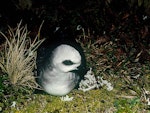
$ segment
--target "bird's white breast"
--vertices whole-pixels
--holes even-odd
[[[48,70],[44,72],[41,78],[41,82],[43,87],[46,92],[52,95],[55,95],[60,96],[65,95],[71,91],[71,90],[75,87],[76,83],[74,83],[78,81],[77,75],[76,77],[75,73],[67,72],[69,73],[60,73],[54,70],[52,71],[50,71]]]

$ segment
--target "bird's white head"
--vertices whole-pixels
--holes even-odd
[[[67,72],[75,70],[77,70],[77,67],[79,67],[81,63],[81,56],[79,52],[73,47],[69,45],[63,44],[59,46],[55,49],[54,50],[52,54],[52,64],[54,67],[56,69],[63,72]]]

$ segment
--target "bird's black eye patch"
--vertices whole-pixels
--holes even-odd
[[[69,60],[66,60],[62,62],[64,65],[73,65],[74,63],[73,62]]]

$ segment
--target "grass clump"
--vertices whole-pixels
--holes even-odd
[[[0,68],[1,68],[3,72],[7,74],[11,84],[18,86],[26,86],[32,88],[37,86],[37,84],[36,84],[33,71],[35,67],[36,63],[36,50],[39,45],[44,41],[42,40],[38,40],[38,34],[32,42],[31,38],[29,37],[29,33],[27,29],[27,25],[23,26],[21,26],[22,21],[17,25],[16,29],[13,29],[9,27],[8,34],[8,35],[3,34],[5,33],[0,32],[0,33],[6,40],[6,41],[3,46],[4,46],[1,52],[0,63]]]

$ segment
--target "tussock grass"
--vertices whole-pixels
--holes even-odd
[[[38,47],[43,41],[44,40],[39,40],[39,37],[41,26],[38,32],[38,34],[33,41],[30,39],[29,34],[27,27],[27,25],[23,26],[20,24],[23,22],[21,22],[17,25],[16,29],[12,29],[10,26],[9,28],[7,37],[4,33],[0,32],[0,33],[6,40],[6,41],[2,50],[1,51],[0,64],[0,68],[1,68],[3,72],[7,74],[12,85],[26,86],[31,88],[35,88],[37,85],[35,81],[35,79],[33,71],[35,67],[36,63],[36,50]]]

